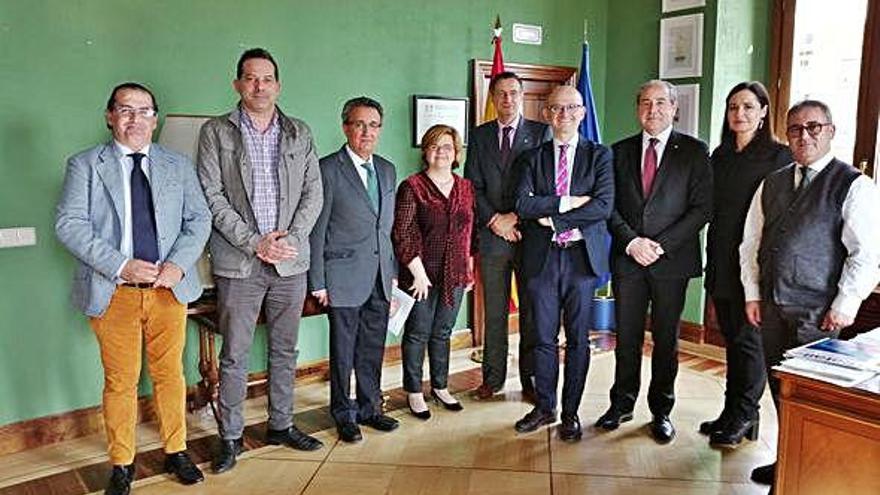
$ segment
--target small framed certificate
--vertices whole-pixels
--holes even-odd
[[[421,144],[421,138],[430,127],[437,124],[444,124],[454,128],[462,138],[463,144],[467,144],[467,129],[469,102],[467,98],[431,96],[413,95],[413,104],[412,146],[418,148]]]

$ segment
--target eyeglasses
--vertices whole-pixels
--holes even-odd
[[[368,129],[371,130],[377,130],[381,128],[382,124],[378,122],[372,121],[374,122],[354,121],[356,122],[348,122],[347,125],[354,127],[356,130],[361,132]]]
[[[547,107],[552,114],[557,115],[563,113],[563,111],[567,111],[569,113],[573,113],[585,107],[583,106],[585,105],[575,104],[560,105],[554,104]]]
[[[146,118],[150,118],[154,117],[159,113],[153,108],[138,108],[127,106],[114,106],[114,112],[123,117],[128,118],[133,116],[137,116]]]
[[[811,137],[817,137],[825,126],[832,126],[832,123],[823,123],[814,121],[810,121],[802,125],[792,125],[787,127],[786,134],[789,138],[798,138],[802,135],[802,131],[806,130]]]
[[[427,151],[436,152],[453,153],[455,150],[454,146],[449,144],[439,146],[435,144],[432,144],[427,147]]]

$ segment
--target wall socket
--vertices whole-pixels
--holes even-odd
[[[36,245],[36,232],[34,227],[15,227],[13,228],[4,228],[0,229],[0,248],[6,248],[28,246]]]

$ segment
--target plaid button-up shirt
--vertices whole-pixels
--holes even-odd
[[[248,160],[251,166],[254,191],[252,205],[260,234],[266,234],[277,229],[279,194],[278,161],[281,132],[279,119],[276,111],[268,128],[262,133],[256,128],[246,111],[240,108],[241,131],[247,154]]]

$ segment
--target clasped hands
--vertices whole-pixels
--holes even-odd
[[[261,238],[255,249],[256,255],[260,260],[270,264],[276,264],[280,262],[293,259],[298,255],[298,251],[284,239],[288,235],[288,231],[274,231],[266,234]]]
[[[645,267],[649,266],[658,260],[665,252],[659,243],[651,239],[644,237],[635,237],[627,247],[627,254],[633,258],[636,262]]]
[[[128,283],[150,283],[155,288],[173,288],[182,280],[183,272],[181,268],[175,264],[170,262],[164,262],[160,264],[152,263],[143,260],[135,259],[130,259],[125,264],[119,276]]]
[[[494,234],[509,242],[516,242],[520,241],[522,237],[521,232],[517,229],[518,217],[515,213],[512,212],[508,213],[499,213],[494,215],[488,224],[488,226]]]

